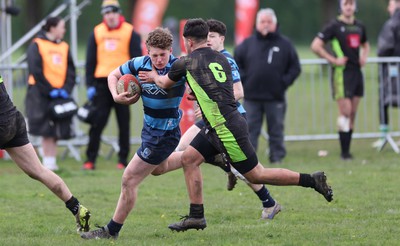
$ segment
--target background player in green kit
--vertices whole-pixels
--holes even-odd
[[[370,48],[368,42],[365,28],[362,23],[355,19],[354,14],[356,10],[356,0],[340,0],[340,6],[341,14],[326,25],[320,33],[314,39],[311,45],[311,49],[319,56],[326,59],[333,66],[332,79],[333,98],[337,101],[339,111],[339,115],[337,121],[341,151],[341,158],[344,160],[351,160],[350,147],[356,113],[359,102],[364,93],[364,82],[361,67],[365,65]],[[323,47],[327,42],[331,42],[333,54],[331,54]],[[360,47],[362,48],[360,56]]]

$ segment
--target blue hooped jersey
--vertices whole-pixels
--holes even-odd
[[[239,70],[238,66],[230,53],[224,49],[225,50],[220,51],[227,59],[231,67],[232,73],[233,83],[236,83],[241,81]],[[235,102],[237,103],[238,111],[242,114],[246,112],[244,108],[240,102],[239,101]]]
[[[179,108],[180,104],[185,91],[185,80],[183,76],[174,86],[168,89],[163,89],[152,83],[145,83],[141,84],[142,90],[141,96],[144,110],[144,121],[149,127],[161,130],[171,130],[179,127],[179,123],[183,114]],[[138,78],[139,71],[152,71],[152,63],[149,56],[142,56],[140,57],[136,57],[128,61],[119,67],[119,69],[122,75],[127,74],[132,74]],[[165,68],[160,70],[156,69],[160,75],[164,75],[168,73],[173,63],[178,59],[171,55],[168,63]]]

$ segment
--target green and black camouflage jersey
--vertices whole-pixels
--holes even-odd
[[[317,35],[320,38],[326,43],[331,41],[332,50],[336,57],[348,57],[348,61],[345,67],[352,68],[360,68],[359,59],[360,45],[367,42],[367,36],[365,27],[359,20],[355,20],[353,24],[347,24],[337,18],[328,23]]]
[[[0,120],[10,116],[16,113],[16,109],[11,100],[6,90],[2,77],[0,75]]]
[[[178,61],[173,64],[171,69],[168,74],[169,78],[174,81],[178,81],[184,76],[185,76],[190,87],[196,97],[206,123],[213,127],[223,124],[230,113],[237,110],[237,106],[234,98],[233,89],[233,83],[231,67],[226,57],[219,52],[215,51],[208,47],[195,49],[190,55],[183,57]]]

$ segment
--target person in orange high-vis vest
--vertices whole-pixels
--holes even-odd
[[[42,136],[43,160],[43,165],[51,170],[59,170],[56,162],[57,148],[57,140],[63,138],[68,138],[72,136],[60,135],[61,122],[54,122],[50,115],[49,105],[51,101],[60,98],[69,98],[75,85],[75,68],[68,44],[62,40],[65,33],[65,22],[59,17],[50,17],[43,26],[41,31],[28,47],[27,56],[29,74],[27,94],[25,102],[26,106],[26,115],[28,119],[28,128],[30,135]],[[70,117],[66,120],[71,121]],[[72,124],[66,123],[70,126]]]
[[[87,158],[83,165],[82,169],[87,170],[94,170],[100,144],[102,132],[106,126],[111,109],[115,109],[119,131],[119,147],[117,168],[122,169],[126,168],[130,145],[130,115],[129,106],[115,103],[111,94],[108,88],[107,78],[110,72],[131,58],[142,55],[140,35],[133,30],[133,26],[126,22],[122,15],[120,6],[118,0],[104,0],[101,7],[101,12],[104,21],[96,26],[88,41],[87,49],[86,72],[87,98],[92,101],[96,109],[95,117],[89,131],[89,143],[87,147],[86,154]]]

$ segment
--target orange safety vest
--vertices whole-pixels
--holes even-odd
[[[37,43],[39,52],[42,58],[43,73],[45,78],[46,78],[53,88],[62,88],[65,82],[67,74],[68,64],[68,55],[69,45],[63,41],[59,43],[55,43],[51,41],[39,38],[34,38],[33,42]],[[27,82],[31,85],[37,84],[32,74],[30,74]]]
[[[97,62],[95,71],[94,76],[96,78],[108,77],[109,73],[121,65],[125,62],[130,59],[130,39],[132,34],[133,26],[125,21],[118,29],[109,30],[106,24],[102,23],[96,26],[94,29],[95,40],[97,45]]]

